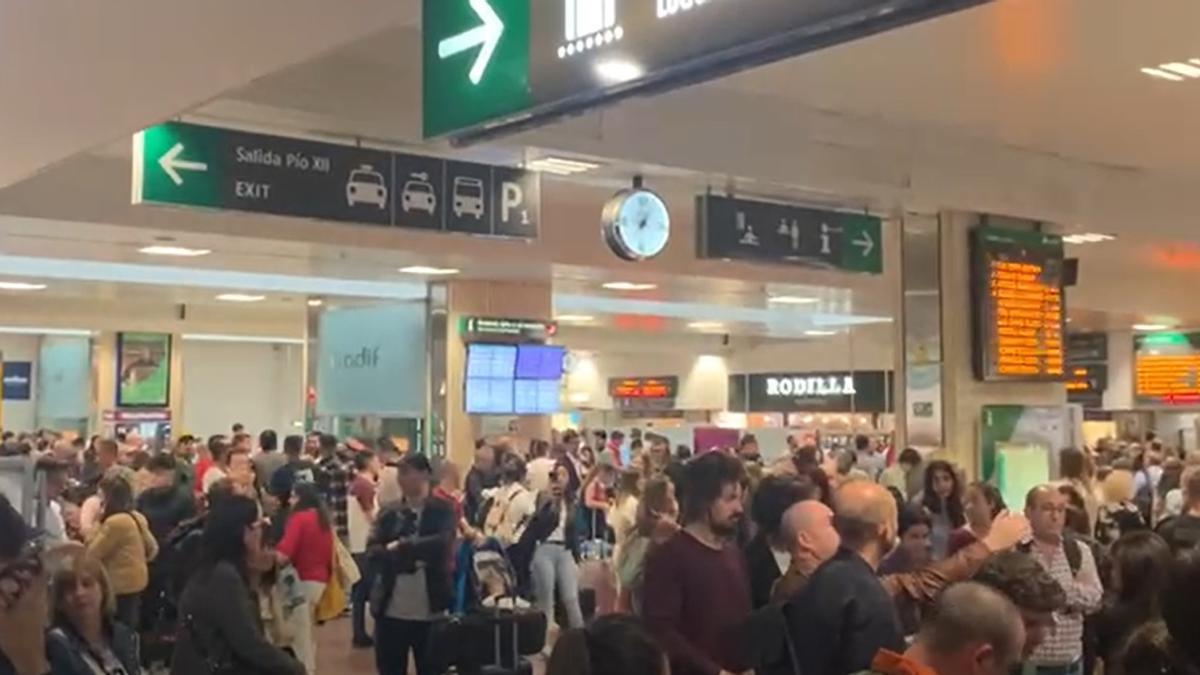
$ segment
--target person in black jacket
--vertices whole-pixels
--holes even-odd
[[[250,579],[271,567],[272,555],[262,547],[263,526],[256,502],[248,497],[234,495],[214,501],[207,516],[201,540],[201,560],[199,568],[187,584],[180,600],[181,625],[171,665],[171,675],[237,675],[241,674],[304,675],[304,666],[265,638],[258,601]]]
[[[446,613],[452,602],[449,556],[457,525],[453,509],[446,501],[430,498],[432,470],[428,459],[420,455],[408,455],[399,463],[398,481],[403,495],[401,500],[390,504],[378,515],[367,545],[367,552],[377,575],[371,594],[371,607],[375,620],[375,645],[377,671],[382,675],[407,674],[408,654],[413,653],[418,675],[434,675],[429,652],[431,629],[435,618]]]
[[[791,543],[783,540],[780,533],[783,514],[794,504],[814,497],[816,490],[807,486],[791,476],[769,476],[761,481],[754,494],[751,506],[751,516],[757,528],[757,532],[744,549],[752,596],[753,608],[758,609],[764,607],[770,602],[772,590],[777,580],[787,571],[791,564]]]
[[[55,573],[52,584],[52,626],[47,635],[47,653],[54,675],[93,675],[97,673],[120,673],[136,675],[141,672],[136,634],[128,627],[115,620],[115,601],[103,566],[96,560],[87,556],[79,556]]]
[[[884,487],[865,481],[852,481],[841,486],[835,496],[835,524],[842,541],[840,551],[818,568],[803,591],[785,609],[798,654],[799,671],[807,675],[843,675],[869,670],[876,654],[883,648],[903,654],[905,643],[892,598],[875,574],[880,562],[893,548],[898,527],[896,501]]]

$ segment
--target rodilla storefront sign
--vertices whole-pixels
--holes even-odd
[[[878,413],[891,411],[891,371],[780,373],[759,373],[731,375],[729,379],[729,410],[735,412],[779,413],[802,412],[855,412]]]
[[[804,396],[844,396],[857,394],[853,374],[844,376],[808,377],[795,376],[789,377],[785,376],[777,377],[769,376],[765,378],[766,395],[778,397]]]
[[[424,127],[426,136],[478,137],[514,130],[628,97],[694,83],[987,2],[983,0],[423,0]]]

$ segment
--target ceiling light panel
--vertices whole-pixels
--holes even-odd
[[[249,293],[222,293],[216,296],[218,300],[226,301],[226,303],[261,303],[266,299],[266,295],[253,295]]]
[[[657,289],[657,284],[647,283],[623,282],[611,282],[603,284],[603,288],[610,290],[623,291],[645,291]]]
[[[198,257],[211,254],[212,251],[208,249],[197,249],[178,246],[158,245],[142,247],[139,252],[146,255],[151,255],[173,257]]]
[[[550,156],[533,160],[526,163],[526,169],[541,172],[564,176],[588,172],[597,169],[600,165],[595,163],[574,159],[563,158]]]
[[[446,276],[458,274],[461,270],[454,268],[443,268],[427,266],[409,266],[398,269],[399,272],[407,274],[427,276]]]
[[[1115,240],[1117,238],[1112,235],[1096,233],[1079,233],[1075,234],[1064,235],[1062,240],[1066,243],[1075,244],[1080,244],[1101,243]]]
[[[1149,77],[1160,80],[1174,82],[1184,82],[1190,80],[1200,79],[1200,58],[1192,58],[1185,61],[1179,61],[1163,63],[1155,66],[1141,68],[1140,72]]]
[[[23,282],[0,281],[0,290],[19,291],[34,291],[43,290],[47,288],[46,284]]]

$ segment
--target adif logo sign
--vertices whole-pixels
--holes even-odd
[[[767,377],[766,382],[767,396],[792,397],[843,396],[856,394],[854,379],[852,375],[820,377],[813,376],[805,377]]]
[[[564,0],[564,43],[558,47],[558,55],[560,59],[586,52],[622,39],[625,31],[617,22],[616,9],[616,0]]]
[[[381,348],[378,346],[372,347],[363,347],[360,351],[335,355],[333,360],[335,369],[344,370],[350,370],[373,369],[379,366],[379,353]]]

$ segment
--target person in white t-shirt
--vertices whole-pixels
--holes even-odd
[[[535,440],[531,445],[531,456],[526,468],[527,472],[526,482],[529,489],[536,493],[546,492],[550,488],[551,479],[556,463],[555,459],[550,457],[551,445],[544,440]]]

